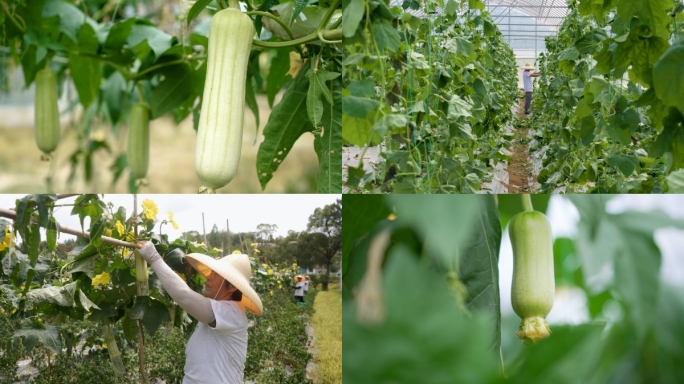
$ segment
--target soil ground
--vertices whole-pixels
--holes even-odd
[[[519,99],[519,104],[517,110],[515,133],[512,150],[513,154],[508,169],[509,177],[508,192],[512,194],[520,194],[533,193],[534,180],[530,181],[530,177],[533,177],[532,166],[529,155],[529,148],[528,144],[529,132],[525,124],[530,115],[524,115],[524,99]]]

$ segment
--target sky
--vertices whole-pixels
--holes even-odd
[[[142,212],[142,202],[146,199],[152,199],[159,208],[158,221],[168,218],[167,212],[173,212],[175,221],[179,224],[179,229],[175,231],[171,225],[164,225],[162,229],[171,241],[181,236],[182,232],[194,230],[202,234],[202,213],[204,213],[206,233],[210,232],[215,223],[220,230],[225,230],[228,218],[231,232],[243,232],[256,231],[258,224],[275,224],[278,228],[275,236],[286,236],[289,229],[300,232],[306,230],[309,217],[316,208],[335,203],[342,195],[317,194],[307,195],[298,194],[286,195],[265,195],[261,194],[243,195],[222,194],[218,195],[162,194],[138,194],[138,212]],[[71,216],[72,206],[55,207],[54,216],[61,225],[73,228],[80,228],[80,223],[77,215]],[[129,217],[133,211],[133,194],[110,194],[100,198],[106,202],[113,202],[115,211],[121,206],[125,208]],[[26,195],[10,195],[0,194],[0,207],[7,209],[15,207],[15,200]],[[59,200],[56,204],[73,204],[75,197]],[[59,243],[74,236],[66,234],[60,234]],[[89,221],[87,217],[84,225],[87,231]],[[154,230],[158,231],[159,223]]]
[[[661,275],[664,280],[671,284],[684,287],[684,230],[672,228],[661,228],[654,233],[655,240],[662,253]],[[618,195],[608,202],[606,210],[610,213],[615,214],[629,210],[644,211],[651,211],[655,209],[660,209],[673,218],[684,219],[684,195]],[[548,323],[562,323],[579,324],[588,321],[589,317],[585,295],[579,289],[575,290],[562,287],[557,287],[556,295],[553,308],[547,318]],[[551,224],[554,238],[563,237],[573,238],[577,233],[577,226],[580,216],[573,203],[558,194],[551,198],[546,214]],[[499,258],[499,282],[502,314],[514,314],[511,302],[511,289],[513,265],[512,247],[507,229],[504,231]]]

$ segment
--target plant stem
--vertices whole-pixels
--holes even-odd
[[[317,29],[320,30],[324,29],[339,5],[340,4],[340,0],[334,0],[333,2],[328,9]]]
[[[9,18],[22,33],[26,33],[26,27],[24,22],[24,26],[21,26],[18,21],[18,20],[13,17],[9,10],[7,4],[6,5],[3,1],[3,9]]]
[[[239,1],[237,0],[227,0],[228,2],[228,7],[231,8],[240,10]]]
[[[528,194],[522,194],[521,197],[524,210],[524,211],[528,212],[530,211],[534,211],[533,204],[532,206],[531,196]]]
[[[260,16],[269,18],[275,21],[283,28],[290,38],[292,40],[294,40],[294,37],[290,29],[281,19],[274,15],[270,13],[261,11],[250,11],[252,12],[247,12],[244,14],[251,15]]]
[[[179,59],[177,60],[163,63],[155,65],[135,74],[131,74],[131,79],[136,79],[148,73],[163,67],[179,64],[185,63],[185,59]]]
[[[294,46],[311,42],[319,40],[318,31],[314,31],[314,32],[308,35],[298,39],[284,42],[265,42],[258,40],[253,40],[253,45],[262,47],[271,48],[278,48],[285,47]],[[331,30],[322,30],[321,34],[323,38],[333,40],[341,40],[342,36],[342,32],[341,28]]]

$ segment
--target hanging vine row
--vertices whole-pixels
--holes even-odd
[[[512,117],[511,108],[518,94],[514,55],[480,0],[455,0],[403,1],[403,10],[396,6],[390,7],[385,1],[350,1],[343,14],[343,33],[345,37],[343,112],[343,141],[346,146],[358,146],[363,156],[369,147],[379,146],[383,161],[371,172],[364,171],[363,159],[358,166],[348,167],[345,185],[349,193],[473,193],[482,189],[482,183],[492,179],[492,168],[500,161],[510,161],[510,156],[505,149],[511,146],[512,132],[504,128]]]

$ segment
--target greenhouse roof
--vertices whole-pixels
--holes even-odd
[[[541,23],[556,31],[569,10],[564,0],[483,0],[493,17],[496,14],[495,18],[503,19],[504,17],[519,17],[511,14],[510,12],[516,11],[532,17]]]

